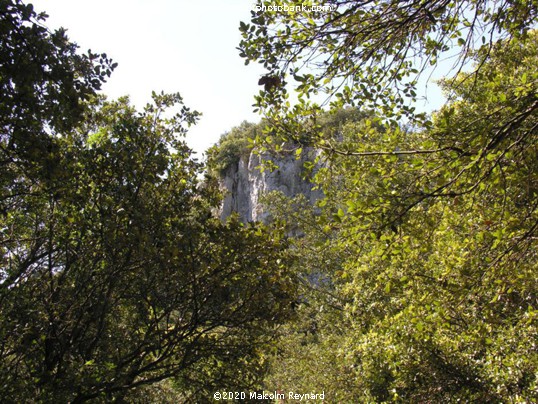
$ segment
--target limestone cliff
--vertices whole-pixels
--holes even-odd
[[[241,157],[236,163],[231,165],[226,169],[221,178],[221,185],[225,192],[225,196],[220,214],[223,219],[227,217],[233,212],[237,212],[243,222],[267,220],[267,215],[263,210],[260,201],[263,195],[269,192],[278,191],[289,197],[303,194],[307,199],[313,202],[323,196],[319,190],[313,190],[313,184],[304,178],[304,163],[309,157],[303,157],[298,159],[292,154],[268,157],[251,153]],[[278,169],[271,171],[258,169],[263,159],[270,159],[277,165]]]

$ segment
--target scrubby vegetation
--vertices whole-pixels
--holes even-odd
[[[263,133],[263,128],[262,124],[256,124],[245,121],[238,126],[234,127],[229,131],[223,134],[218,143],[207,151],[208,158],[211,168],[219,174],[223,174],[232,166],[236,165],[242,157],[248,156],[252,150],[253,143],[254,139]]]
[[[31,6],[12,0],[0,3],[0,245],[0,402],[211,402],[214,391],[294,391],[322,393],[328,402],[351,403],[394,402],[429,403],[461,402],[526,403],[538,402],[538,45],[536,1],[330,1],[336,8],[308,15],[275,9],[253,13],[251,23],[241,23],[241,56],[248,62],[261,62],[268,71],[255,103],[265,117],[260,125],[244,122],[225,135],[209,152],[209,168],[221,174],[250,152],[302,155],[308,147],[325,163],[314,170],[314,180],[326,196],[313,206],[300,196],[291,201],[278,193],[265,197],[272,224],[242,224],[234,215],[223,223],[212,214],[222,198],[214,181],[201,180],[205,167],[193,157],[182,137],[200,115],[186,107],[178,94],[154,94],[152,103],[137,111],[127,97],[108,101],[98,91],[116,65],[104,54],[81,54],[62,31],[50,32]],[[449,101],[431,116],[415,109],[417,79],[428,65],[436,66],[448,50],[460,56],[458,67],[441,84]],[[293,80],[299,101],[292,105],[288,92]],[[327,97],[324,106],[313,101],[322,92]],[[300,237],[286,235],[291,227]]]

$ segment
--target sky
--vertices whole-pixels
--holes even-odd
[[[66,27],[69,38],[80,46],[81,53],[90,48],[93,52],[105,53],[119,64],[103,88],[103,92],[112,99],[128,94],[133,104],[140,108],[150,101],[152,91],[179,92],[187,106],[204,114],[198,124],[190,129],[186,141],[199,155],[219,139],[220,135],[246,120],[257,122],[261,117],[253,112],[254,95],[259,91],[258,81],[263,72],[262,66],[252,65],[245,66],[236,48],[241,38],[238,27],[240,21],[248,22],[254,2],[243,0],[91,0],[32,0],[36,12],[46,11],[49,16],[45,24],[51,29]]]
[[[254,64],[245,65],[236,48],[242,38],[238,29],[240,21],[249,22],[254,0],[37,0],[31,0],[36,11],[45,11],[50,15],[45,24],[51,29],[65,27],[70,39],[78,44],[82,53],[91,48],[92,52],[105,53],[119,64],[103,88],[103,92],[112,99],[129,94],[133,104],[140,108],[150,101],[152,91],[178,92],[182,95],[185,105],[204,114],[198,124],[190,129],[186,140],[199,156],[218,140],[220,136],[245,120],[257,123],[261,117],[253,112],[254,95],[259,91],[258,80],[264,73],[262,66]],[[433,93],[425,109],[429,110],[440,107],[442,96],[430,86],[427,93]]]

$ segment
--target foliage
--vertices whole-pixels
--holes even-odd
[[[538,173],[536,169],[537,85],[537,33],[529,32],[527,36],[498,42],[486,53],[483,49],[473,54],[477,67],[471,79],[463,73],[442,83],[451,100],[433,118],[431,128],[406,130],[395,127],[379,132],[375,119],[345,125],[341,141],[330,146],[330,165],[317,174],[327,199],[320,204],[316,225],[332,232],[307,241],[309,246],[328,245],[333,255],[342,257],[343,261],[328,261],[325,272],[330,278],[328,291],[343,302],[340,316],[331,311],[320,320],[315,341],[302,342],[295,327],[281,344],[298,348],[299,356],[286,349],[287,363],[309,383],[305,390],[328,385],[347,402],[533,402],[538,399],[537,286]],[[276,361],[271,383],[289,382],[290,374]],[[300,248],[309,257],[309,247]],[[310,351],[318,354],[315,361]]]
[[[49,32],[42,24],[46,16],[35,13],[31,4],[25,5],[18,0],[4,1],[0,4],[0,88],[2,95],[0,102],[2,170],[14,170],[13,165],[23,166],[27,170],[35,169],[34,162],[47,159],[48,168],[52,169],[55,158],[50,155],[55,146],[53,135],[69,131],[81,118],[84,109],[83,102],[100,88],[101,84],[116,66],[103,54],[98,55],[91,52],[85,55],[76,54],[77,46],[69,41],[63,30]]]
[[[207,150],[208,158],[208,162],[210,169],[214,170],[218,173],[222,175],[231,167],[237,164],[242,157],[248,155],[252,147],[252,140],[262,133],[263,123],[255,124],[244,121],[238,126],[234,127],[229,131],[223,134],[220,138],[218,143]]]
[[[354,381],[345,365],[345,358],[337,347],[341,346],[349,324],[342,318],[347,302],[339,292],[343,264],[353,257],[338,247],[339,223],[328,222],[318,207],[313,207],[302,194],[290,200],[277,191],[266,196],[264,206],[276,222],[282,221],[288,224],[287,232],[296,235],[291,240],[290,252],[296,256],[292,269],[297,272],[300,299],[294,305],[296,316],[287,324],[280,328],[279,340],[268,356],[269,370],[264,383],[265,389],[269,390],[325,392],[325,400],[331,402],[358,402],[361,396],[354,389]],[[323,209],[328,209],[328,199],[323,199]]]
[[[224,382],[246,387],[255,382],[257,349],[265,337],[263,332],[286,314],[294,290],[283,264],[283,241],[257,228],[245,228],[236,220],[223,224],[210,214],[216,199],[212,188],[200,189],[197,179],[201,165],[189,158],[190,151],[174,134],[184,132],[183,124],[195,121],[196,114],[184,107],[174,118],[160,119],[166,108],[182,100],[177,96],[160,95],[138,115],[125,99],[114,102],[101,102],[89,112],[82,126],[60,143],[59,164],[66,172],[52,189],[38,183],[33,194],[12,198],[13,208],[4,219],[2,303],[2,395],[5,399],[40,398],[47,401],[81,401],[122,397],[131,389],[175,376],[185,392],[197,393]]]
[[[416,99],[418,79],[445,59],[453,61],[452,70],[453,74],[468,66],[472,50],[480,47],[487,56],[497,40],[525,37],[536,20],[538,10],[536,1],[509,1],[445,0],[423,1],[347,0],[331,0],[324,2],[325,8],[317,7],[309,8],[310,4],[291,0],[259,0],[251,13],[251,23],[241,23],[240,28],[243,38],[238,49],[246,64],[257,61],[267,69],[267,76],[277,78],[280,84],[260,92],[256,97],[256,104],[271,124],[276,144],[302,134],[307,125],[312,143],[325,148],[312,121],[322,112],[319,102],[334,109],[352,105],[371,110],[386,122],[397,126],[404,116],[411,124],[429,124],[428,116],[414,109],[413,103]],[[298,102],[293,105],[287,92],[290,86],[297,92]]]
[[[154,94],[154,101],[138,113],[125,97],[111,102],[94,94],[112,67],[104,55],[78,55],[62,31],[51,33],[42,26],[44,15],[36,16],[31,6],[9,1],[1,3],[1,85],[4,96],[0,102],[1,138],[0,295],[0,397],[3,402],[99,402],[137,400],[138,394],[159,397],[174,387],[183,401],[204,401],[216,387],[255,388],[263,371],[261,349],[271,337],[273,328],[288,317],[296,286],[287,268],[286,241],[280,232],[241,224],[234,218],[223,224],[210,214],[219,198],[215,187],[199,184],[202,165],[191,157],[191,151],[180,138],[199,116],[184,105],[180,95]]]
[[[270,137],[264,138],[264,134],[271,133],[271,127],[263,120],[256,124],[245,121],[221,136],[219,142],[207,150],[208,159],[207,163],[209,171],[215,173],[219,176],[224,175],[229,168],[237,165],[240,159],[248,156],[251,152],[262,153],[270,150],[270,155],[274,157],[279,154],[301,156],[304,147],[308,147],[309,143],[306,137],[302,138],[297,137],[286,143],[275,144]],[[317,121],[327,142],[340,141],[340,135],[343,125],[349,122],[357,122],[371,115],[356,108],[346,108],[326,113],[320,114]],[[310,169],[314,168],[315,162],[315,157],[308,159]],[[277,168],[268,160],[264,158],[262,162],[271,168]],[[272,145],[267,147],[262,146],[263,140]],[[253,145],[259,145],[254,151]]]

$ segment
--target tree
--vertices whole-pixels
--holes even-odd
[[[311,14],[312,20],[299,13],[261,12],[254,15],[251,27],[244,25],[242,49],[247,58],[263,60],[272,75],[295,75],[302,98],[296,106],[286,105],[286,88],[274,88],[259,95],[258,101],[281,140],[311,137],[306,141],[323,150],[330,163],[317,177],[327,197],[318,221],[337,228],[331,243],[335,255],[340,251],[344,260],[339,271],[328,270],[336,296],[346,303],[340,317],[332,315],[329,326],[318,332],[319,352],[341,371],[324,372],[324,368],[310,369],[305,374],[329,374],[333,381],[344,376],[353,381],[346,400],[370,402],[529,402],[536,401],[538,357],[536,349],[536,270],[537,200],[536,145],[537,105],[536,33],[530,29],[537,4],[526,2],[446,2],[443,9],[440,2],[339,2],[338,12]],[[462,47],[460,65],[465,68],[442,81],[449,100],[437,114],[421,117],[404,103],[406,74],[423,70],[405,51],[418,51],[427,63],[450,44],[452,34]],[[306,101],[307,96],[326,89],[334,93],[332,108],[355,102],[373,109],[373,117],[343,128],[337,137],[326,133],[319,124],[321,108]],[[320,64],[307,71],[293,70],[303,62]],[[297,356],[288,358],[295,368],[308,368]],[[271,29],[278,22],[285,22],[281,32],[273,35]],[[429,50],[430,34],[439,35]],[[406,115],[408,126],[396,121]],[[276,373],[271,380],[287,376]],[[335,354],[326,350],[335,345]]]
[[[0,5],[0,89],[2,96],[0,108],[0,212],[4,217],[11,211],[18,211],[24,216],[29,203],[24,198],[39,193],[44,188],[51,189],[62,181],[62,175],[66,174],[58,164],[58,136],[68,134],[80,121],[84,112],[86,100],[93,96],[116,65],[103,54],[98,55],[91,52],[85,55],[78,54],[76,45],[68,40],[63,30],[51,32],[43,25],[46,15],[34,13],[33,6],[17,1],[3,1]],[[3,271],[1,279],[9,276]]]
[[[263,372],[260,350],[271,337],[271,329],[289,316],[295,288],[291,274],[286,270],[286,242],[282,234],[259,227],[242,225],[235,219],[223,224],[211,215],[219,199],[216,189],[199,181],[202,167],[181,138],[200,114],[185,107],[179,95],[154,94],[154,102],[138,113],[125,98],[110,102],[94,93],[113,67],[104,55],[78,55],[62,31],[51,33],[41,25],[45,15],[36,16],[31,7],[17,1],[2,3],[0,70],[3,95],[0,113],[2,135],[0,243],[1,256],[0,293],[0,398],[6,402],[74,402],[136,399],[137,391],[149,392],[152,384],[171,379],[182,400],[204,401],[216,387],[254,388]]]
[[[263,123],[255,124],[244,121],[238,126],[234,127],[229,131],[225,133],[220,137],[219,142],[210,148],[207,152],[210,168],[215,171],[217,175],[221,175],[225,173],[228,168],[238,163],[241,157],[251,152],[253,139],[255,139],[257,135],[262,133],[263,127]]]
[[[486,58],[497,40],[524,37],[533,25],[538,12],[536,3],[524,1],[480,1],[470,0],[408,1],[334,0],[324,3],[324,7],[309,6],[295,1],[258,1],[252,12],[251,23],[241,23],[240,28],[243,38],[238,49],[246,64],[258,61],[267,69],[267,77],[277,77],[282,84],[261,92],[256,98],[257,105],[285,140],[302,133],[301,124],[320,114],[320,106],[309,99],[315,95],[336,110],[349,104],[375,110],[378,117],[396,125],[404,116],[412,123],[428,123],[427,116],[414,110],[413,102],[416,98],[416,85],[421,73],[429,74],[429,67],[438,65],[442,58],[454,59],[452,71],[456,73],[467,67],[472,50],[481,47]],[[295,83],[299,103],[291,105],[288,98],[286,79]],[[309,130],[312,142],[324,146],[317,139],[316,130]],[[478,71],[482,65],[476,64]]]
[[[47,176],[47,170],[52,170],[55,158],[52,154],[55,147],[54,135],[68,132],[81,118],[84,108],[84,101],[94,94],[116,66],[106,55],[89,52],[85,55],[78,54],[76,45],[68,40],[63,29],[51,33],[43,24],[46,14],[36,14],[31,4],[25,5],[20,0],[2,2],[0,6],[0,87],[2,94],[0,105],[1,149],[1,168],[4,173],[2,187],[2,192],[7,192],[5,186],[15,177],[22,174],[16,171],[16,166],[21,170],[37,170],[41,176]],[[4,195],[1,200],[6,204]]]
[[[197,178],[201,165],[189,158],[190,151],[174,134],[184,132],[183,124],[195,121],[196,114],[184,107],[173,119],[160,118],[166,108],[182,100],[177,96],[155,96],[155,104],[138,115],[125,99],[114,102],[100,102],[71,136],[62,140],[59,153],[61,166],[70,173],[53,190],[24,198],[31,208],[9,212],[2,225],[10,231],[3,244],[6,276],[2,285],[2,395],[5,399],[40,398],[47,401],[82,401],[123,397],[134,388],[175,376],[186,397],[222,383],[235,387],[248,387],[255,383],[257,350],[267,336],[264,332],[286,315],[294,288],[282,262],[284,242],[258,228],[246,228],[234,220],[224,224],[212,217],[211,210],[217,200],[213,188],[200,189]]]

